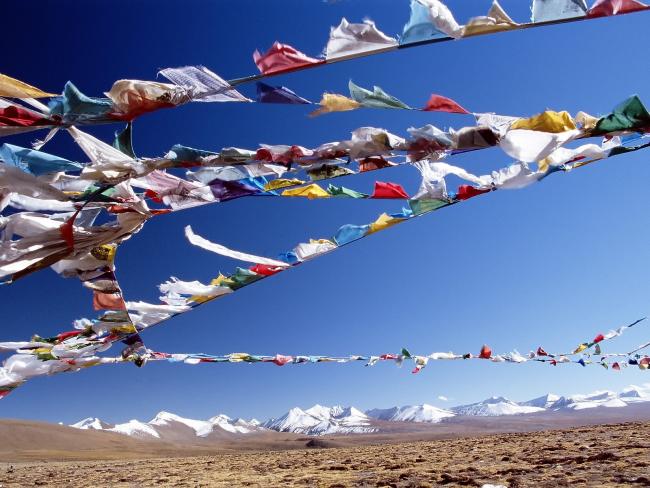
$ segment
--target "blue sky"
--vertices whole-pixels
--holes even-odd
[[[548,350],[562,350],[648,313],[649,231],[648,155],[642,151],[611,159],[570,174],[560,174],[526,190],[496,192],[394,228],[200,308],[145,334],[148,347],[169,352],[324,354],[366,354],[397,351],[403,345],[422,355],[434,351],[478,352],[483,342],[502,352],[517,348],[523,352],[542,344]],[[92,415],[112,422],[151,417],[160,409],[202,419],[219,413],[266,418],[296,405],[348,403],[363,408],[428,402],[439,406],[476,401],[496,393],[519,401],[550,391],[569,394],[650,381],[647,373],[631,368],[619,374],[596,368],[503,365],[481,362],[438,362],[416,375],[388,364],[365,369],[361,364],[286,366],[234,364],[189,366],[158,363],[138,369],[130,365],[110,366],[30,381],[0,403],[0,416],[70,422]],[[181,9],[172,1],[97,2],[43,2],[36,11],[19,1],[5,2],[5,38],[20,40],[4,51],[1,72],[57,93],[69,79],[88,95],[101,95],[119,78],[153,79],[160,68],[202,63],[227,79],[256,73],[251,55],[255,48],[266,49],[276,38],[314,56],[323,49],[330,28],[344,16],[353,23],[371,17],[386,34],[397,35],[408,17],[408,0],[320,1],[186,1]],[[270,79],[316,101],[325,90],[344,93],[349,79],[362,86],[377,85],[411,105],[423,104],[432,92],[452,97],[470,110],[525,116],[547,109],[603,114],[634,92],[650,103],[649,65],[636,55],[637,46],[649,45],[648,13],[475,38],[400,51]],[[186,223],[211,240],[255,254],[273,256],[310,237],[329,237],[344,223],[367,224],[383,211],[398,211],[400,202],[245,198],[156,218],[118,250],[117,274],[128,300],[156,300],[156,286],[170,276],[205,281],[240,264],[190,246],[181,233]],[[346,138],[358,126],[376,126],[404,136],[408,127],[431,123],[442,128],[473,124],[472,117],[404,111],[363,110],[308,119],[308,107],[253,104],[195,104],[144,116],[135,123],[134,145],[138,155],[159,156],[176,143],[213,150],[228,146],[255,148],[258,143],[314,145]],[[73,319],[92,315],[90,294],[74,280],[63,280],[47,269],[1,289],[1,340],[16,340],[68,330]],[[398,182],[413,193],[419,182],[416,169],[403,167],[346,179],[345,186],[368,192],[375,179]],[[509,164],[503,152],[493,149],[452,158],[451,162],[480,174]],[[448,1],[459,22],[488,11],[490,0]],[[640,326],[605,348],[609,351],[628,349],[650,338],[650,324]],[[61,133],[45,149],[71,159],[84,160],[83,154]],[[502,4],[516,21],[528,19],[527,1],[502,0]],[[92,128],[90,132],[108,141],[117,126]],[[23,146],[40,135],[12,139]],[[253,97],[254,84],[241,89]],[[452,399],[447,404],[436,399],[440,394]]]

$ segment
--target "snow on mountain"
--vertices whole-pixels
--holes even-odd
[[[242,418],[238,418],[234,420],[234,424],[237,425],[244,426],[242,427],[256,428],[261,426],[262,422],[254,418],[250,419],[252,420],[247,420]]]
[[[560,396],[551,393],[523,402],[515,402],[503,397],[493,397],[478,403],[457,406],[447,410],[425,404],[367,410],[365,413],[353,407],[315,405],[305,410],[297,407],[291,409],[280,417],[262,422],[255,419],[247,420],[240,418],[233,419],[225,415],[218,415],[206,420],[194,420],[164,411],[160,412],[150,421],[146,423],[136,420],[114,425],[94,417],[88,417],[70,426],[84,430],[103,430],[141,438],[174,441],[179,439],[227,437],[256,433],[268,429],[279,432],[287,432],[305,435],[350,434],[378,432],[382,427],[376,420],[397,422],[438,423],[455,416],[502,416],[527,414],[539,412],[581,411],[599,407],[608,408],[621,408],[631,404],[650,402],[650,382],[640,386],[632,385],[617,393],[610,391],[598,391],[588,394]]]
[[[370,417],[379,420],[389,421],[396,415],[399,410],[399,407],[392,407],[390,408],[379,409],[377,408],[368,410],[364,413]]]
[[[522,405],[503,397],[492,397],[481,402],[451,408],[451,411],[458,415],[471,416],[492,416],[513,415],[533,413],[546,410],[541,407]]]
[[[527,406],[538,407],[548,409],[556,402],[560,399],[560,396],[550,393],[525,402],[518,403],[523,406]]]
[[[146,423],[135,420],[113,426],[97,418],[89,417],[69,426],[80,429],[90,429],[114,432],[136,437],[149,438],[162,438],[173,434],[186,436],[187,428],[191,429],[196,437],[207,437],[214,433],[224,432],[231,434],[246,434],[261,430],[260,422],[254,419],[250,421],[243,419],[233,420],[225,415],[218,415],[205,421],[186,418],[169,412],[161,411],[150,421]]]
[[[99,418],[90,417],[82,420],[70,426],[72,427],[84,430],[90,429],[93,430],[102,430],[107,429],[111,427],[111,425],[99,419]]]
[[[445,418],[453,417],[454,413],[448,410],[442,409],[426,404],[416,405],[390,408],[386,409],[374,409],[366,411],[366,415],[379,420],[424,423],[437,423],[441,421]]]
[[[222,414],[221,414],[209,419],[211,426],[211,432],[215,426],[231,433],[247,434],[259,429],[259,426],[241,419],[234,420],[227,416]]]
[[[122,434],[129,435],[127,436],[146,438],[151,437],[160,438],[159,434],[152,426],[134,419],[125,423],[117,424],[113,427],[105,430]]]
[[[172,413],[161,411],[148,423],[151,426],[169,426],[175,423],[179,423],[191,428],[198,437],[204,437],[211,433],[213,429],[213,424],[209,421],[195,420],[181,417]]]
[[[583,410],[592,408],[603,407],[615,408],[628,406],[626,402],[618,397],[616,393],[609,391],[597,391],[590,394],[578,394],[560,398],[547,409],[554,411],[561,410]]]
[[[640,386],[634,385],[624,388],[620,394],[619,393],[619,398],[628,403],[633,403],[646,401],[650,401],[650,384]]]
[[[303,410],[297,407],[291,409],[281,417],[269,420],[262,425],[266,428],[280,432],[289,432],[307,435],[342,434],[359,433],[369,433],[377,430],[370,425],[370,420],[368,416],[354,407],[343,407],[339,406],[329,407],[315,405],[307,410]]]

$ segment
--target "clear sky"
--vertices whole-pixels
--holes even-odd
[[[647,314],[650,262],[648,212],[650,202],[648,153],[643,151],[610,159],[570,174],[559,174],[525,190],[496,192],[388,230],[167,322],[143,336],[149,348],[172,352],[322,354],[368,354],[398,351],[402,345],[421,355],[436,351],[477,352],[485,342],[497,351],[544,349],[563,350]],[[162,409],[198,419],[222,413],[234,416],[274,417],[293,406],[351,404],[363,409],[426,402],[440,406],[477,401],[495,394],[521,401],[548,392],[571,394],[650,381],[648,374],[633,368],[617,374],[597,367],[492,364],[487,362],[432,362],[419,376],[391,365],[327,364],[278,367],[269,364],[199,365],[150,364],[140,369],[127,364],[31,380],[0,403],[0,416],[70,422],[93,415],[112,422],[149,418]],[[12,0],[3,3],[5,47],[0,71],[55,93],[70,79],[87,95],[100,96],[117,78],[154,79],[158,69],[201,63],[228,79],[256,73],[251,54],[278,39],[314,56],[323,50],[330,28],[344,16],[353,23],[371,17],[386,34],[398,35],[409,14],[408,0],[183,1],[182,8],[174,1],[46,1],[38,6]],[[324,90],[346,94],[348,79],[366,88],[376,84],[414,107],[424,103],[432,92],[450,96],[472,111],[526,116],[548,109],[605,113],[634,92],[650,103],[649,64],[639,49],[650,44],[648,12],[414,48],[270,79],[316,101]],[[204,282],[241,264],[193,247],[183,239],[183,227],[190,223],[197,233],[232,248],[272,257],[306,239],[331,236],[342,223],[367,224],[383,211],[398,212],[402,202],[244,198],[153,219],[118,251],[117,274],[128,300],[157,300],[156,286],[171,276]],[[404,136],[407,128],[431,123],[441,128],[472,125],[472,116],[369,110],[307,118],[310,107],[261,104],[196,104],[143,116],[135,122],[134,142],[137,155],[160,156],[175,143],[215,150],[229,146],[255,148],[258,143],[315,145],[345,138],[357,127],[374,125]],[[0,290],[2,340],[25,340],[35,333],[48,336],[70,328],[73,319],[92,315],[90,293],[73,280],[63,280],[47,269]],[[368,192],[375,179],[400,182],[412,194],[420,179],[415,168],[404,167],[345,179],[345,186]],[[509,164],[507,157],[496,148],[448,160],[479,175]],[[490,0],[448,0],[460,23],[488,11]],[[625,350],[650,339],[650,323],[605,346],[607,351]],[[45,150],[72,159],[86,159],[63,132]],[[528,1],[502,0],[502,4],[517,22],[529,19]],[[88,129],[108,142],[118,126]],[[10,141],[24,146],[42,133]],[[241,89],[252,98],[254,84]]]

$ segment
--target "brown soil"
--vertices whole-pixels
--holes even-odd
[[[514,433],[442,440],[363,446],[327,448],[328,442],[316,440],[308,450],[227,451],[191,457],[178,457],[184,453],[179,449],[175,457],[113,461],[77,461],[40,463],[0,464],[0,483],[1,487],[26,486],[114,486],[118,487],[153,486],[231,487],[236,486],[267,487],[294,486],[338,488],[349,487],[386,487],[481,486],[488,483],[511,487],[604,486],[650,486],[650,422],[638,422],[529,433]]]

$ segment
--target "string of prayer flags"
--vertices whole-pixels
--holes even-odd
[[[330,252],[341,246],[349,244],[357,240],[400,223],[419,217],[443,207],[498,189],[509,188],[519,188],[527,185],[518,184],[510,186],[506,176],[513,172],[505,171],[499,171],[492,175],[479,177],[467,174],[467,178],[479,183],[480,186],[461,185],[455,194],[448,196],[446,200],[440,199],[409,200],[409,207],[396,214],[382,214],[373,223],[366,225],[345,225],[340,228],[332,239],[312,239],[308,242],[299,244],[293,250],[280,254],[280,260],[292,266],[265,268],[259,268],[259,263],[248,269],[237,268],[234,274],[227,276],[220,275],[212,284],[230,287],[233,291],[238,290],[247,285],[286,270],[305,261]],[[197,300],[192,297],[184,301],[180,300],[174,303],[180,305],[194,307],[209,302],[212,298]],[[451,173],[463,174],[464,170],[447,165],[446,172]],[[578,162],[573,165],[565,166],[558,169],[569,170],[573,167],[580,167]],[[152,321],[145,324],[145,328],[161,322]],[[514,171],[512,178],[516,180],[518,174]],[[540,181],[533,177],[529,182]],[[256,256],[253,261],[261,259]],[[228,255],[223,252],[219,254]],[[172,316],[162,319],[166,320]]]
[[[556,133],[527,129],[505,129],[500,136],[487,127],[467,128],[445,134],[431,126],[425,128],[409,130],[415,139],[407,141],[380,129],[364,128],[354,131],[352,140],[328,144],[312,150],[296,146],[263,146],[256,151],[228,148],[220,153],[175,146],[168,156],[178,159],[179,166],[209,164],[236,161],[239,166],[204,168],[205,179],[193,182],[162,172],[157,168],[173,166],[167,158],[137,160],[75,128],[68,129],[92,161],[84,165],[79,176],[59,177],[61,183],[47,184],[4,166],[0,181],[8,196],[2,204],[29,211],[76,211],[75,201],[85,201],[92,194],[94,208],[103,208],[117,218],[108,226],[85,228],[71,222],[69,215],[56,220],[45,214],[28,221],[12,216],[13,227],[6,227],[5,235],[20,222],[29,222],[29,234],[16,241],[9,237],[0,245],[13,256],[0,269],[1,276],[16,276],[28,269],[34,271],[65,257],[75,246],[84,251],[85,245],[74,244],[88,232],[96,233],[97,241],[89,241],[97,245],[125,238],[140,229],[145,220],[156,214],[251,195],[275,195],[266,185],[270,182],[258,174],[281,175],[291,170],[283,165],[297,163],[291,171],[302,170],[303,158],[311,181],[354,174],[352,170],[331,161],[332,156],[346,156],[364,161],[404,150],[412,161],[424,158],[435,160],[423,174],[422,186],[416,197],[445,198],[446,192],[440,171],[448,171],[478,186],[460,186],[457,198],[466,200],[493,188],[521,188],[541,179],[546,173],[573,161],[574,167],[602,157],[642,148],[647,145],[623,146],[621,137],[609,137],[603,145],[584,145],[572,151],[561,146],[572,139],[593,135],[593,130],[577,129]],[[491,175],[476,177],[459,168],[442,166],[435,151],[459,151],[473,147],[490,147],[500,140],[499,144],[505,152],[521,161]],[[647,112],[638,99],[634,97],[617,112],[625,115],[599,119],[608,123],[614,119],[614,129],[646,130]],[[300,188],[282,186],[285,196],[307,196],[313,198],[327,198],[333,195],[319,186]],[[166,205],[166,209],[150,210],[128,185],[145,188],[144,198]],[[386,194],[376,193],[383,198],[408,198],[406,192],[397,191]],[[51,245],[33,252],[30,243],[40,239]],[[37,151],[29,153],[51,163],[58,158]],[[339,192],[338,196],[363,197],[360,193]],[[534,116],[526,121],[533,129],[546,128],[530,122],[537,120]],[[524,162],[538,162],[538,171],[531,170]],[[328,164],[315,164],[320,157],[328,160]],[[556,113],[563,124],[569,116]],[[105,184],[114,188],[93,192]],[[373,164],[378,168],[383,165],[376,158]],[[69,197],[61,189],[74,192]],[[627,137],[626,144],[636,140]],[[118,188],[122,195],[116,200]]]
[[[343,18],[339,25],[331,29],[330,38],[325,49],[325,58],[312,58],[288,45],[277,42],[264,54],[256,50],[253,56],[261,74],[227,81],[203,66],[191,66],[164,69],[160,73],[174,84],[135,80],[117,80],[103,98],[86,96],[70,82],[66,83],[62,94],[57,96],[5,75],[0,75],[0,95],[25,102],[33,108],[0,100],[0,135],[7,135],[45,128],[52,130],[45,139],[37,143],[39,147],[53,136],[56,128],[76,125],[131,121],[142,114],[161,109],[179,106],[189,102],[251,102],[233,86],[258,80],[263,77],[413,46],[496,32],[606,16],[626,14],[648,10],[650,6],[639,0],[596,0],[588,10],[585,0],[532,0],[532,23],[518,23],[511,19],[498,2],[494,0],[487,15],[472,18],[466,25],[459,25],[448,7],[440,0],[412,0],[410,18],[399,41],[381,32],[371,20],[353,25]],[[308,100],[297,95],[286,87],[258,86],[258,102],[267,103],[308,104]],[[352,110],[360,106],[352,99],[337,94],[325,94],[315,115],[330,112]],[[52,97],[47,107],[34,98]],[[393,105],[396,99],[389,96],[391,108],[409,108]],[[435,101],[430,101],[428,110],[437,110]],[[456,106],[450,113],[466,113]],[[372,93],[381,99],[385,93]]]
[[[650,369],[650,357],[640,353],[650,342],[627,353],[603,353],[602,345],[639,321],[581,343],[571,353],[549,354],[541,347],[525,356],[516,352],[497,354],[486,344],[476,353],[441,352],[418,356],[407,350],[375,356],[270,356],[234,353],[225,356],[157,353],[146,348],[140,333],[220,297],[334,251],[357,240],[440,209],[495,190],[524,188],[555,172],[573,170],[606,158],[649,147],[650,115],[637,96],[630,98],[604,117],[549,111],[525,119],[475,113],[478,125],[444,132],[430,125],[409,130],[409,140],[370,126],[353,131],[351,139],[324,144],[312,150],[298,145],[261,145],[255,150],[225,148],[219,153],[177,145],[162,158],[137,158],[132,147],[132,121],[144,114],[193,102],[252,102],[234,86],[269,76],[425,43],[531,27],[535,24],[519,24],[494,0],[488,13],[460,25],[442,0],[413,0],[410,18],[400,41],[381,32],[371,20],[352,25],[345,18],[331,30],[323,58],[312,58],[288,45],[276,42],[264,55],[258,51],[252,55],[261,75],[228,81],[202,66],[171,67],[160,72],[170,83],[128,79],[116,80],[103,97],[89,97],[69,81],[58,96],[0,74],[0,136],[44,128],[50,132],[30,150],[6,143],[0,147],[0,210],[9,209],[0,226],[0,277],[9,282],[49,266],[63,277],[76,277],[89,292],[89,301],[98,316],[74,320],[74,328],[50,337],[33,336],[31,340],[0,343],[0,352],[10,354],[0,367],[0,399],[30,378],[127,361],[140,366],[149,360],[200,362],[270,362],[280,365],[315,362],[392,361],[399,365],[411,361],[416,374],[434,360],[479,359],[493,362],[598,365],[617,371],[628,366]],[[345,197],[406,200],[406,207],[395,213],[382,212],[372,223],[343,225],[330,237],[306,240],[273,259],[233,250],[199,236],[187,225],[184,233],[191,244],[219,255],[250,263],[226,275],[220,274],[207,284],[172,277],[160,286],[160,302],[126,301],[113,270],[116,247],[136,233],[152,217],[207,204],[253,195],[319,198]],[[470,113],[455,101],[434,93],[423,109],[414,109],[376,86],[371,91],[349,81],[350,97],[325,93],[316,114],[364,107]],[[596,0],[588,11],[584,0],[533,0],[533,21],[545,24],[643,11],[650,8],[640,0]],[[314,182],[393,167],[398,156],[415,165],[422,175],[419,190],[412,198],[400,184],[376,181],[371,195],[331,184],[326,189]],[[441,161],[449,155],[496,146],[517,161],[480,177]],[[77,163],[39,150],[62,127],[68,131],[90,162]],[[312,104],[287,88],[257,83],[258,103]],[[112,123],[128,123],[111,146],[74,126]],[[602,144],[586,144],[574,149],[563,147],[573,140],[604,135]],[[120,358],[101,356],[119,341],[124,345]],[[447,191],[448,174],[465,180],[455,191]],[[296,178],[302,172],[312,183]],[[181,168],[192,168],[181,178]],[[36,98],[49,98],[47,106]],[[356,159],[358,170],[350,169]]]
[[[163,361],[193,365],[207,363],[270,363],[280,366],[302,364],[331,363],[340,364],[362,361],[367,366],[374,366],[381,362],[393,362],[398,368],[409,362],[413,364],[412,374],[418,373],[432,361],[467,360],[487,361],[494,363],[524,364],[530,362],[548,363],[553,366],[565,364],[577,364],[581,366],[596,365],[615,371],[634,366],[647,371],[650,366],[650,356],[638,353],[649,346],[649,342],[627,353],[585,354],[581,351],[567,354],[548,354],[541,348],[524,355],[515,350],[508,353],[495,354],[488,345],[483,345],[478,354],[471,353],[435,352],[425,355],[414,354],[404,347],[397,353],[386,353],[373,355],[357,354],[346,356],[276,354],[272,356],[239,352],[222,355],[199,353],[167,353],[144,349],[117,357],[101,357],[97,355],[98,349],[87,355],[68,355],[67,349],[77,345],[83,347],[87,341],[85,337],[86,331],[80,329],[59,334],[51,338],[34,337],[31,341],[0,343],[0,351],[9,351],[15,353],[5,360],[0,368],[0,398],[3,398],[29,379],[40,375],[79,371],[93,366],[131,362],[141,366],[149,362]],[[143,309],[151,309],[145,304],[135,305]]]
[[[181,282],[174,278],[161,286],[163,304],[149,304],[142,302],[130,302],[120,304],[114,286],[109,279],[107,286],[97,283],[103,289],[95,297],[96,308],[103,308],[105,314],[123,314],[125,307],[134,322],[125,322],[123,317],[118,328],[110,326],[110,333],[100,345],[105,348],[119,339],[130,343],[122,357],[142,362],[142,356],[134,352],[141,348],[141,340],[128,339],[135,333],[161,323],[180,313],[184,313],[215,298],[239,289],[247,285],[291,267],[286,264],[295,265],[325,254],[355,240],[434,210],[452,202],[437,202],[423,211],[415,212],[412,208],[393,215],[383,214],[369,226],[343,226],[337,233],[334,239],[314,239],[296,246],[293,251],[285,253],[284,266],[257,264],[249,269],[238,268],[229,276],[220,276],[209,285],[203,285],[197,282]],[[77,370],[79,364],[103,364],[101,358],[96,357],[97,343],[78,334],[57,341],[57,354],[40,352],[34,360],[30,357],[28,370],[16,369],[14,360],[10,361],[11,374],[7,379],[2,386],[12,388],[34,375]],[[69,347],[80,360],[73,366],[69,364],[62,365],[58,355],[63,353],[68,354]],[[419,371],[427,362],[424,356],[414,356]],[[630,360],[642,367],[647,367],[648,362],[642,357]],[[550,359],[551,364],[559,364],[572,361],[564,357]],[[93,324],[93,334],[106,334],[108,330],[101,325],[96,330]],[[490,359],[497,362],[508,361],[505,357],[490,354]],[[514,354],[509,357],[515,362],[521,362],[523,356]],[[45,368],[40,365],[40,361],[54,361]],[[226,250],[229,255],[240,257],[235,251]],[[581,359],[581,364],[591,364],[590,360]],[[257,261],[264,259],[256,256],[250,260]],[[223,247],[218,250],[223,254]],[[194,293],[198,295],[185,296]],[[484,180],[479,176],[478,181]]]

